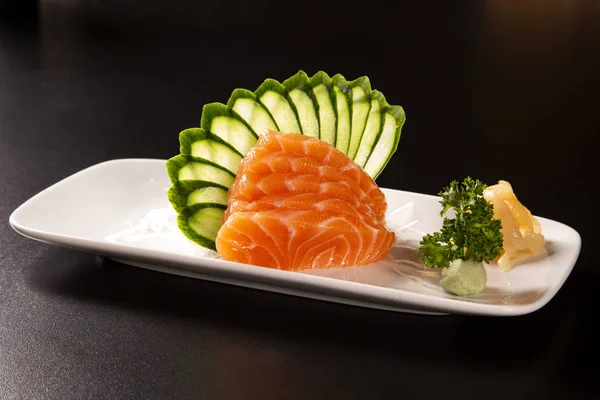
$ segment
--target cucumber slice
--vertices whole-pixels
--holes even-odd
[[[179,213],[183,208],[197,204],[203,204],[208,206],[212,206],[226,208],[228,199],[228,191],[222,188],[214,186],[208,186],[208,183],[198,185],[199,187],[195,189],[185,188],[180,183],[175,183],[168,189],[168,198],[174,209]]]
[[[256,134],[262,134],[266,129],[278,131],[280,129],[267,109],[260,104],[254,93],[245,89],[237,89],[233,91],[227,105],[229,107],[244,119]]]
[[[212,182],[218,185],[229,188],[233,184],[235,177],[226,171],[225,171],[214,166],[197,161],[189,161],[184,167],[179,170],[178,177],[179,182],[185,187],[187,182],[191,181]]]
[[[336,140],[335,147],[347,155],[349,149],[351,133],[351,119],[350,104],[347,96],[350,90],[347,82],[343,76],[339,74],[332,77],[333,89],[333,94],[335,97],[337,119],[336,134]]]
[[[231,146],[242,156],[256,143],[258,136],[242,117],[230,108],[223,104],[219,103],[211,103],[203,106],[201,121],[201,127],[219,137]]]
[[[318,115],[320,134],[320,139],[335,147],[336,143],[336,130],[337,126],[336,103],[336,98],[332,95],[333,91],[333,87],[331,79],[325,72],[319,71],[309,79],[318,107]]]
[[[279,128],[280,132],[289,133],[301,133],[301,130],[294,105],[289,102],[287,98],[288,93],[284,86],[278,81],[271,79],[266,79],[260,87],[255,92],[256,97],[265,108],[269,111]]]
[[[362,167],[365,165],[372,151],[380,132],[382,124],[382,111],[387,104],[386,100],[382,94],[375,89],[372,93],[371,106],[363,134],[359,146],[358,150],[354,158],[354,162]]]
[[[400,138],[402,128],[405,121],[405,114],[403,108],[399,106],[388,106],[384,112],[382,129],[378,139],[364,167],[365,171],[375,180],[383,170],[397,149]]]
[[[180,132],[180,148],[181,154],[189,155],[194,159],[200,161],[206,161],[215,165],[226,169],[235,175],[237,173],[242,156],[235,150],[226,143],[216,136],[208,132],[201,128],[190,128]]]
[[[221,208],[207,206],[203,204],[196,204],[192,206],[186,207],[179,213],[178,220],[178,225],[183,234],[191,240],[198,244],[209,249],[216,250],[215,240],[218,232],[222,224],[223,215],[225,210]]]
[[[226,208],[228,201],[228,191],[224,189],[217,187],[208,186],[206,187],[197,189],[190,193],[187,199],[187,206],[191,206],[197,204],[201,204],[220,205]]]
[[[167,161],[167,168],[170,179],[173,184],[178,183],[185,189],[190,190],[205,186],[218,186],[227,189],[234,183],[235,175],[226,170],[211,164],[202,161],[194,160],[189,155],[178,155]]]
[[[350,91],[349,94],[349,98],[351,105],[351,131],[349,149],[347,154],[351,159],[355,159],[366,124],[371,106],[371,87],[369,78],[365,76],[349,82]]]
[[[295,106],[300,124],[302,134],[318,138],[320,138],[318,115],[318,104],[314,99],[314,95],[308,77],[304,71],[301,71],[284,81],[283,86],[288,90],[288,98]]]

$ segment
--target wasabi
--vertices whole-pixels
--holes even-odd
[[[485,289],[487,282],[487,274],[483,263],[472,259],[466,260],[458,259],[451,262],[448,268],[442,269],[442,278],[439,285],[444,289],[456,295],[462,296],[480,293]]]

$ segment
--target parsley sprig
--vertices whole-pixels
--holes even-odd
[[[500,219],[494,219],[493,205],[482,196],[486,185],[480,181],[468,177],[460,184],[455,180],[439,194],[443,208],[439,215],[444,216],[452,208],[455,212],[455,218],[444,218],[441,230],[432,234],[425,235],[421,240],[419,249],[425,266],[445,268],[453,261],[457,259],[467,260],[472,259],[482,262],[489,262],[501,254],[503,239]]]

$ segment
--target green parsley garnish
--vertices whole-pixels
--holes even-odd
[[[451,262],[458,259],[467,260],[471,259],[480,262],[489,262],[501,254],[503,239],[500,219],[494,219],[493,205],[483,197],[483,191],[487,186],[480,181],[468,177],[460,184],[455,180],[439,194],[443,208],[439,215],[444,216],[452,208],[455,212],[455,218],[444,218],[441,230],[432,234],[425,235],[421,240],[419,249],[425,267],[434,267],[447,268]]]

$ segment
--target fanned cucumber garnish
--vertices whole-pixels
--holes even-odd
[[[282,82],[268,78],[253,92],[246,89],[235,89],[226,104],[215,102],[203,106],[200,127],[186,129],[179,134],[180,154],[167,161],[167,168],[172,185],[168,192],[169,201],[178,214],[178,226],[185,236],[201,246],[215,250],[215,238],[222,224],[223,213],[227,206],[228,191],[235,179],[240,162],[245,154],[253,147],[261,133],[268,129],[286,133],[299,133],[323,140],[338,149],[359,165],[375,180],[381,173],[397,149],[405,119],[403,107],[390,105],[380,91],[372,90],[369,78],[365,76],[348,82],[340,73],[331,77],[322,70],[310,77],[302,70]]]

